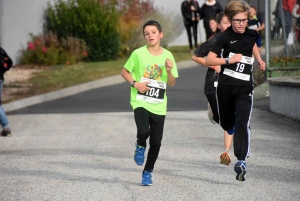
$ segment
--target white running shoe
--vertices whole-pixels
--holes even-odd
[[[214,124],[216,124],[216,123],[213,118],[213,114],[209,103],[208,104],[208,112],[207,112],[209,120]]]

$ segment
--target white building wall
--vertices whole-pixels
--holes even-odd
[[[20,50],[27,48],[27,43],[30,39],[29,33],[32,33],[36,35],[42,33],[46,7],[47,9],[47,2],[54,2],[54,0],[0,0],[1,12],[0,32],[1,36],[0,40],[2,46],[10,56],[13,60],[15,64],[19,62],[20,56]]]

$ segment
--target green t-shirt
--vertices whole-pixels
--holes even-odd
[[[151,90],[144,94],[140,94],[137,89],[131,87],[131,96],[130,103],[133,109],[133,110],[139,107],[143,107],[144,108],[152,113],[159,115],[166,115],[167,105],[166,87],[168,78],[168,75],[165,66],[165,62],[168,57],[173,63],[173,67],[171,71],[172,75],[176,78],[178,77],[178,73],[176,64],[173,56],[171,52],[163,48],[163,52],[161,55],[157,56],[152,55],[148,50],[146,45],[142,47],[135,50],[131,55],[124,66],[125,69],[132,73],[132,78],[138,82],[151,81],[150,86]]]

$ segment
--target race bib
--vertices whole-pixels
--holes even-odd
[[[236,72],[232,70],[225,68],[223,74],[227,75],[234,78],[243,80],[247,81],[250,81],[250,75],[242,73]]]
[[[254,63],[254,58],[245,56],[242,56],[242,61],[241,59],[240,63],[243,63],[251,65]],[[229,58],[230,58],[236,54],[231,52],[230,51]]]
[[[223,72],[224,75],[227,75],[234,78],[246,81],[250,81],[251,76],[250,78],[249,70],[254,62],[254,58],[246,56],[242,56],[242,57],[241,61],[234,64],[231,64],[232,67],[232,65],[236,65],[235,71],[234,69],[233,71],[231,66],[231,69],[225,68]],[[229,58],[230,58],[236,54],[231,52],[230,51]]]
[[[140,82],[150,82],[147,86],[151,89],[146,92],[147,93],[140,93],[139,91],[135,99],[150,103],[155,104],[161,103],[164,101],[164,97],[166,88],[166,83],[164,82],[146,78],[143,77]]]

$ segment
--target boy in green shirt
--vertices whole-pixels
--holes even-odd
[[[150,145],[146,162],[142,176],[142,185],[152,185],[152,174],[160,149],[167,106],[166,85],[173,86],[175,85],[175,80],[178,76],[176,64],[172,53],[160,46],[160,41],[164,35],[161,27],[159,23],[153,20],[150,20],[143,25],[143,32],[147,45],[137,49],[133,52],[121,72],[121,76],[132,85],[130,103],[134,111],[134,116],[137,128],[137,139],[134,157],[135,162],[139,165],[143,165],[144,161],[144,154],[146,146],[146,142],[148,138]]]

